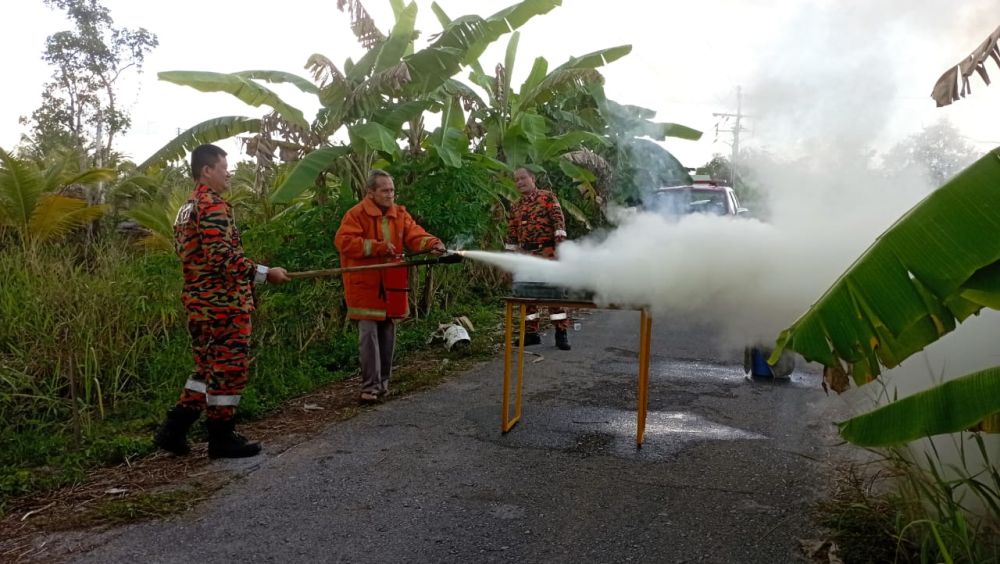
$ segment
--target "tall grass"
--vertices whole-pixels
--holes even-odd
[[[831,529],[844,562],[956,562],[982,564],[1000,562],[1000,474],[990,457],[987,438],[978,433],[966,433],[953,437],[955,444],[954,453],[942,452],[940,441],[927,441],[927,451],[916,448],[900,447],[879,451],[878,473],[866,479],[853,469],[844,477],[832,499],[821,502],[820,521]]]
[[[10,247],[0,250],[0,275],[4,281],[0,295],[0,428],[5,434],[21,432],[30,426],[73,419],[79,432],[117,408],[120,401],[141,380],[143,361],[179,324],[182,314],[177,298],[180,286],[179,267],[169,256],[136,254],[123,243],[105,242],[84,257],[74,248],[65,246],[42,247],[31,253]]]
[[[990,457],[985,438],[979,433],[964,433],[950,439],[956,442],[955,455],[944,454],[935,440],[928,440],[929,447],[923,454],[922,462],[911,451],[901,448],[888,450],[889,462],[899,471],[898,492],[903,503],[905,525],[899,533],[916,547],[922,562],[1000,562],[1000,474]]]

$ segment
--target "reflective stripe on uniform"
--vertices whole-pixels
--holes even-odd
[[[200,393],[205,394],[207,390],[207,386],[205,382],[200,381],[192,379],[188,379],[184,387],[189,390]]]
[[[236,406],[240,403],[241,395],[208,395],[206,398],[206,404],[210,406]]]
[[[363,239],[363,256],[368,257],[372,255],[372,249],[373,241],[370,239]]]
[[[533,313],[525,316],[525,320],[534,320],[539,318],[539,314],[537,313]]]
[[[361,308],[348,308],[348,314],[354,314],[368,316],[379,317],[384,318],[386,315],[386,310],[371,309]]]
[[[551,320],[562,320],[567,319],[567,314],[565,313],[557,313],[549,316],[550,321]]]
[[[391,243],[392,241],[390,225],[389,218],[383,215],[382,222],[383,240],[387,243]]]

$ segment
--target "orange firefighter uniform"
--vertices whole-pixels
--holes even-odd
[[[340,253],[342,268],[402,261],[402,256],[390,256],[388,249],[390,243],[399,252],[406,250],[412,253],[422,253],[441,243],[440,239],[431,235],[419,226],[403,206],[394,204],[384,212],[369,196],[346,212],[333,242]],[[349,318],[357,320],[381,320],[408,317],[408,308],[406,267],[344,273],[345,296]]]
[[[362,401],[386,395],[391,375],[397,320],[408,316],[408,275],[406,267],[343,273],[345,299],[349,317],[359,322],[359,345],[362,385]],[[418,225],[404,207],[394,204],[384,210],[368,195],[346,213],[335,236],[334,243],[340,254],[342,268],[403,261],[400,252],[422,253],[437,247],[443,248],[443,243]]]

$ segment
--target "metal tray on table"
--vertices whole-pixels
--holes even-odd
[[[593,292],[573,289],[541,282],[527,281],[515,281],[512,286],[512,293],[514,297],[523,298],[558,300],[589,302],[593,300]]]

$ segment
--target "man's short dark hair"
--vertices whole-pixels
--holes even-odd
[[[191,172],[193,179],[198,180],[202,169],[206,166],[213,166],[222,158],[227,156],[226,152],[218,146],[211,144],[203,144],[193,149],[191,157]]]
[[[387,178],[392,179],[391,174],[381,169],[372,169],[370,172],[365,185],[367,191],[372,191],[376,188],[378,179],[381,178]]]

